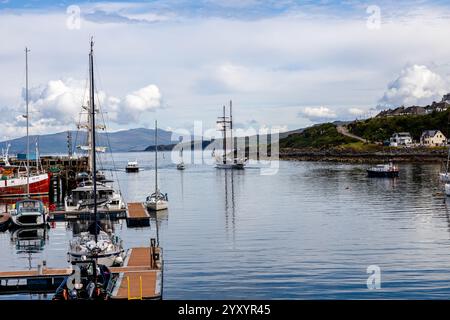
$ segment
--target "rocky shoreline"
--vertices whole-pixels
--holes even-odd
[[[443,148],[436,149],[426,148],[389,148],[389,150],[365,151],[343,150],[330,149],[326,150],[296,149],[289,149],[280,149],[280,159],[284,160],[299,161],[315,161],[334,162],[357,163],[376,163],[385,162],[390,160],[396,162],[402,162],[421,163],[425,162],[430,163],[440,163],[447,159],[447,149]]]

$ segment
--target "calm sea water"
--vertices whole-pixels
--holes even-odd
[[[269,176],[260,175],[260,170],[254,167],[241,171],[218,170],[207,165],[189,165],[185,171],[178,171],[170,161],[170,154],[160,154],[159,183],[162,191],[169,194],[170,207],[168,212],[152,220],[149,228],[128,229],[124,222],[114,223],[114,230],[123,238],[126,247],[148,245],[150,238],[158,234],[165,258],[164,299],[390,299],[397,298],[448,299],[450,295],[450,216],[449,205],[437,177],[440,165],[424,165],[402,164],[399,179],[367,179],[364,165],[300,162],[281,162],[278,174]],[[66,254],[74,226],[64,222],[58,222],[43,236],[44,240],[35,247],[19,248],[13,234],[8,231],[0,234],[0,270],[26,269],[46,260],[48,265],[54,267],[67,267]],[[153,153],[126,153],[113,155],[118,171],[113,172],[126,201],[142,201],[154,187]],[[367,288],[367,268],[374,265],[381,269],[381,289],[371,290]],[[136,159],[145,168],[140,173],[127,173],[123,171],[127,161]],[[16,298],[33,299],[46,297],[24,295]],[[113,168],[110,161],[103,164],[107,168]]]

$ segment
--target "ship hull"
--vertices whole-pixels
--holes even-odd
[[[0,197],[11,197],[25,195],[27,192],[27,177],[21,177],[5,180],[0,180]],[[29,177],[30,185],[30,195],[37,195],[48,194],[49,190],[50,180],[49,175],[47,173]]]

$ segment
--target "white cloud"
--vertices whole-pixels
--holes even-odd
[[[182,8],[174,13],[172,5],[161,4],[160,8],[142,9],[142,4],[121,3],[109,4],[103,3],[82,9],[82,21],[80,30],[67,30],[66,25],[67,14],[64,9],[32,11],[24,9],[17,14],[13,9],[0,12],[0,38],[9,45],[1,48],[0,70],[4,76],[0,81],[0,107],[2,111],[19,105],[20,89],[23,85],[23,48],[25,44],[31,47],[30,61],[31,83],[48,83],[48,79],[84,79],[90,34],[95,36],[96,70],[101,75],[98,87],[105,91],[104,103],[115,130],[136,125],[120,124],[137,115],[135,107],[130,115],[123,115],[126,96],[149,83],[157,84],[164,96],[164,103],[172,108],[159,109],[157,115],[161,126],[184,127],[196,120],[202,120],[213,125],[223,103],[231,99],[236,102],[236,121],[254,119],[261,123],[276,123],[294,129],[310,125],[308,117],[296,117],[299,106],[330,106],[328,114],[350,117],[349,108],[354,106],[366,110],[375,105],[386,89],[386,84],[406,65],[425,65],[443,78],[450,73],[450,42],[446,41],[450,10],[446,7],[416,6],[412,16],[407,8],[389,15],[389,8],[382,4],[382,26],[376,32],[366,29],[366,7],[359,5],[353,15],[340,14],[331,18],[326,9],[317,13],[317,6],[303,7],[300,12],[281,10],[282,14],[257,14],[246,17],[235,9],[206,12]],[[54,107],[47,109],[48,119],[54,119],[55,127],[47,129],[55,132],[61,123],[71,123],[71,118],[76,117],[81,103],[68,92],[57,98],[43,97],[41,107],[48,102]],[[83,14],[94,14],[105,11],[109,19],[117,15],[127,18],[108,23],[83,18]],[[22,112],[16,107],[16,113],[0,123],[0,130]],[[57,101],[64,105],[77,104],[75,109],[55,110]],[[64,92],[65,88],[55,83],[53,91]],[[138,126],[144,126],[149,117],[140,117]],[[145,20],[152,23],[132,23],[132,19]],[[43,116],[42,112],[33,115],[34,119]]]
[[[326,107],[320,106],[322,107],[306,107],[301,110],[299,114],[314,122],[321,121],[325,121],[329,120],[334,119],[337,117],[336,113],[330,109]]]
[[[441,98],[443,94],[449,91],[449,84],[438,74],[433,72],[427,67],[423,65],[412,65],[402,70],[398,78],[389,84],[387,90],[379,102],[381,106],[379,107],[390,106],[398,106],[403,105],[407,106],[416,105],[425,105]]]
[[[29,90],[30,124],[34,133],[41,133],[69,127],[74,127],[80,118],[81,107],[88,104],[88,94],[86,81],[82,81],[69,78],[64,80],[50,80],[47,84],[33,87]],[[140,118],[147,112],[151,112],[161,107],[161,102],[162,96],[159,89],[156,85],[152,84],[128,94],[122,99],[109,95],[103,91],[96,91],[96,105],[101,107],[101,109],[107,113],[108,119],[116,123],[124,124],[137,123]],[[13,124],[15,126],[21,127],[25,126],[25,120],[21,114],[14,117]],[[21,103],[20,110],[25,110],[24,102]],[[25,92],[23,92],[23,99],[25,96]]]

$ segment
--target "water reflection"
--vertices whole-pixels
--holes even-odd
[[[38,253],[44,250],[45,245],[48,240],[48,235],[47,228],[19,228],[20,229],[11,230],[10,242],[15,246],[16,252],[19,256],[25,254],[28,260],[28,268],[32,270],[32,259],[34,253]]]

